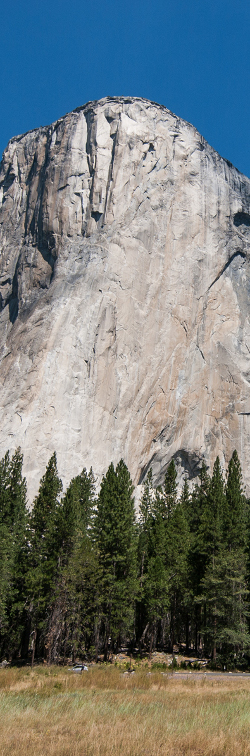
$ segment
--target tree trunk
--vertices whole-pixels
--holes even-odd
[[[33,634],[32,651],[32,657],[31,666],[33,667],[35,655],[36,645],[37,631],[36,627]]]
[[[175,629],[176,611],[176,591],[174,594],[174,601],[172,617],[172,631],[171,636],[172,636],[171,640],[171,644],[172,648],[171,647],[172,654],[174,653],[175,635]]]
[[[28,655],[29,644],[30,632],[30,620],[25,626],[24,632],[22,637],[21,650],[21,658],[23,659],[27,659]]]
[[[214,640],[212,656],[213,661],[216,661],[216,605],[214,611],[215,611],[214,622]]]
[[[109,640],[109,627],[106,623],[105,627],[105,631],[104,646],[104,661],[106,662],[108,661],[109,653],[108,644]]]
[[[188,656],[189,652],[189,616],[187,613],[186,618],[186,647],[185,651]]]
[[[152,626],[150,638],[150,642],[149,657],[149,661],[151,662],[152,653],[154,637],[155,629],[155,624],[153,621]]]

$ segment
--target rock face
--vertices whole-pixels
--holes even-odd
[[[249,489],[250,419],[250,181],[216,153],[192,126],[157,104],[137,98],[107,98],[80,108],[51,125],[12,139],[4,152],[0,176],[0,298],[1,302],[0,385],[1,424],[0,431],[0,455],[21,445],[30,498],[37,492],[39,480],[54,449],[57,453],[59,470],[65,484],[84,467],[92,467],[99,478],[111,463],[123,457],[131,472],[135,485],[142,481],[148,466],[152,466],[156,483],[161,482],[170,459],[174,456],[180,469],[195,477],[202,459],[212,464],[218,453],[223,466],[237,447]]]

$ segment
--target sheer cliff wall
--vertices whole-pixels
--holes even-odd
[[[236,447],[250,488],[250,181],[216,153],[192,126],[161,106],[138,98],[108,98],[85,105],[48,127],[38,129],[11,140],[4,153],[0,173],[0,404],[1,408],[0,455],[21,445],[30,498],[37,492],[39,480],[54,449],[57,453],[59,470],[65,484],[84,467],[92,466],[99,479],[110,463],[123,457],[131,472],[135,485],[142,481],[148,467],[152,466],[156,484],[162,481],[169,460],[174,456],[180,470],[195,478],[202,459],[212,464],[218,453],[224,466]]]

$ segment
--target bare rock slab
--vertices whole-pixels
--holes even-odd
[[[31,500],[51,454],[56,450],[64,485],[85,466],[92,466],[99,479],[110,464],[124,457],[136,485],[142,481],[148,468],[152,466],[155,483],[160,483],[173,456],[180,470],[195,478],[202,459],[213,465],[217,453],[224,467],[236,447],[249,489],[250,420],[250,182],[207,144],[195,128],[155,103],[135,98],[107,98],[86,105],[51,125],[12,139],[4,151],[0,174],[0,404],[1,408],[0,455],[20,445],[24,455],[24,468]]]

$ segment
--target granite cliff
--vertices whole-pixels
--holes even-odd
[[[99,477],[111,462],[124,457],[136,485],[142,480],[148,467],[152,465],[155,481],[160,482],[172,456],[180,469],[195,478],[202,459],[212,464],[217,454],[225,466],[234,448],[238,450],[247,482],[250,489],[250,196],[250,182],[207,144],[195,128],[159,105],[137,98],[108,98],[85,105],[51,125],[11,139],[3,155],[0,174],[0,404],[1,408],[0,455],[20,445],[24,455],[24,470],[32,499],[51,453],[57,451],[59,471],[65,483],[84,466],[92,466]]]

